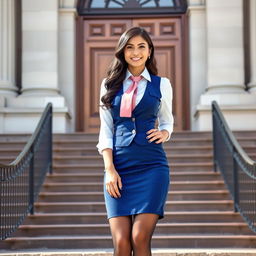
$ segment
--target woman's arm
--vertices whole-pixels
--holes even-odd
[[[99,107],[100,123],[100,127],[99,138],[97,146],[99,154],[103,155],[102,154],[103,149],[108,148],[113,149],[113,120],[110,109]],[[100,95],[100,99],[99,104],[103,106],[103,102],[101,100],[101,98],[106,92],[107,91],[105,87],[105,80],[104,78],[101,84]]]
[[[173,131],[173,125],[174,121],[172,111],[172,100],[173,96],[172,87],[170,82],[169,79],[165,78],[161,78],[161,81],[160,88],[162,96],[159,110],[158,115],[158,129],[152,129],[147,132],[148,136],[149,142],[156,141],[155,143],[160,143],[168,141],[170,139],[172,131]]]
[[[101,155],[103,155],[104,164],[106,175],[106,188],[108,192],[112,197],[116,197],[116,198],[121,196],[118,187],[121,189],[122,187],[121,179],[116,170],[113,163],[113,119],[110,111],[111,110],[100,107],[99,109],[101,125],[100,126],[99,140],[97,146],[98,150]],[[100,105],[102,105],[101,97],[106,93],[105,82],[105,78],[102,82],[101,86],[100,95]]]
[[[169,140],[173,131],[174,120],[172,112],[172,106],[173,92],[171,84],[168,78],[163,77],[162,79],[161,77],[161,82],[160,87],[162,96],[161,101],[158,118],[159,124],[158,128],[161,132],[162,131],[166,130],[168,132],[168,136],[166,140],[167,141]]]
[[[108,148],[107,148],[103,150],[103,156],[105,168],[106,176],[106,188],[108,192],[111,196],[116,198],[121,196],[119,189],[122,189],[122,185],[121,178],[117,172],[113,163],[113,150]]]

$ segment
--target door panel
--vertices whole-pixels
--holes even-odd
[[[84,109],[84,118],[82,130],[86,132],[98,132],[100,123],[99,116],[99,96],[101,83],[106,74],[107,69],[113,57],[114,51],[117,41],[122,33],[129,27],[131,27],[131,20],[116,20],[88,20],[84,21],[84,72],[83,76],[84,84],[83,82],[84,90],[84,103],[82,104]]]
[[[83,19],[83,33],[84,37],[83,44],[83,65],[84,69],[82,81],[80,85],[82,87],[79,91],[83,92],[83,101],[78,103],[79,107],[83,107],[83,116],[77,117],[83,121],[78,123],[82,124],[79,130],[87,132],[98,132],[100,123],[98,109],[99,111],[99,97],[101,81],[106,75],[106,71],[113,57],[115,47],[120,36],[125,30],[133,26],[140,26],[146,29],[150,34],[155,46],[155,54],[159,75],[170,79],[173,90],[173,111],[175,123],[174,130],[181,130],[183,126],[182,121],[184,118],[183,113],[184,99],[184,83],[182,79],[182,57],[181,18],[170,18],[126,19],[97,19],[93,20]]]

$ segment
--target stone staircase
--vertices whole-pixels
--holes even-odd
[[[97,140],[97,134],[72,133],[74,134],[54,134],[54,157],[53,174],[47,176],[38,199],[35,205],[35,214],[27,217],[18,230],[5,240],[0,242],[0,249],[16,250],[25,249],[89,249],[112,248],[112,241],[106,216],[103,193],[103,161],[96,148]],[[212,154],[212,140],[210,132],[186,132],[174,132],[170,142],[164,143],[171,170],[171,184],[166,207],[165,218],[158,222],[152,241],[152,248],[256,248],[256,235],[248,227],[239,214],[233,212],[233,203],[231,199],[220,174],[213,172]],[[30,135],[0,135],[0,163],[8,163],[13,160],[22,149]],[[244,149],[252,158],[256,160],[256,132],[242,131],[234,133]]]

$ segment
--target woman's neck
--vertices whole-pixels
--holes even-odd
[[[128,67],[128,69],[133,76],[138,76],[144,71],[145,67],[146,66],[142,67]]]

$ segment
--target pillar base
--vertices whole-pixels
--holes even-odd
[[[256,82],[252,82],[248,84],[249,89],[250,87],[249,91],[250,93],[254,93],[255,95],[256,91]]]
[[[205,94],[200,96],[200,102],[197,106],[196,111],[194,115],[194,126],[195,130],[203,131],[207,130],[208,131],[212,130],[212,119],[211,104],[213,100],[217,101],[228,124],[231,130],[256,130],[256,100],[255,95],[246,93],[244,94],[234,94]]]
[[[0,133],[33,133],[42,115],[44,108],[12,108],[8,107],[4,108],[0,107]],[[65,133],[70,132],[70,117],[67,108],[53,108],[53,133]]]
[[[215,100],[216,101],[221,105],[252,105],[256,104],[256,98],[254,94],[247,93],[245,90],[243,93],[233,93],[231,92],[227,94],[210,94],[206,93],[200,96],[199,105],[211,105],[211,102]]]
[[[220,107],[225,118],[231,130],[256,130],[256,104],[254,105],[249,105],[239,106],[241,105],[220,106]],[[205,106],[201,105],[197,107],[197,110],[195,116],[195,129],[201,131],[211,131],[212,129],[212,116],[211,107],[209,106]]]
[[[59,95],[57,96],[51,96],[47,97],[39,96],[34,97],[24,96],[19,96],[15,98],[8,98],[0,97],[0,119],[1,123],[0,128],[0,133],[33,133],[38,123],[47,104],[51,102],[53,106],[53,133],[66,133],[72,131],[71,122],[71,116],[67,107],[63,96]]]
[[[24,96],[22,93],[21,95],[15,98],[7,98],[7,106],[13,108],[43,108],[50,102],[52,103],[54,108],[65,108],[66,106],[65,98],[64,97],[60,95],[48,96]]]

